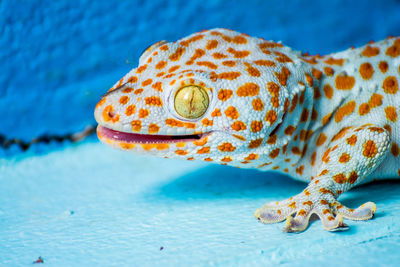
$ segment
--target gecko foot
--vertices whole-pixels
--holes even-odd
[[[340,231],[347,230],[349,227],[343,222],[343,218],[354,220],[367,220],[372,218],[376,210],[376,206],[373,202],[368,202],[355,209],[350,209],[339,203],[331,192],[326,192],[322,190],[317,190],[305,189],[303,192],[295,196],[285,200],[266,204],[255,212],[255,217],[263,223],[267,224],[280,222],[286,219],[286,225],[282,230],[286,232],[300,232],[305,230],[308,226],[310,218],[312,214],[317,214],[321,220],[324,229],[330,231]]]

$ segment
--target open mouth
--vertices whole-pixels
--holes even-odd
[[[195,134],[189,135],[155,135],[139,134],[122,132],[110,129],[99,125],[97,128],[97,132],[100,137],[108,139],[119,142],[122,142],[138,144],[147,144],[168,143],[189,142],[198,140],[210,134],[210,133]]]

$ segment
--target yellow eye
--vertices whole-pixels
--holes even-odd
[[[202,87],[194,85],[189,85],[181,88],[176,92],[174,102],[174,107],[177,113],[181,116],[188,119],[195,119],[201,117],[206,111],[208,107],[209,103],[209,99],[208,94]]]

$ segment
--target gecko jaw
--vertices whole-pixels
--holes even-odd
[[[185,142],[197,141],[210,134],[212,132],[196,134],[188,135],[158,135],[142,134],[130,133],[113,130],[109,128],[99,125],[97,128],[97,133],[99,137],[114,141],[135,144],[159,144]]]

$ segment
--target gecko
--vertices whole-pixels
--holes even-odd
[[[400,179],[400,125],[399,121],[400,103],[399,83],[400,79],[400,38],[389,37],[382,41],[369,43],[364,46],[322,56],[296,51],[281,43],[254,37],[227,29],[217,28],[196,33],[174,42],[161,41],[152,45],[141,54],[138,66],[125,75],[104,95],[95,107],[95,118],[98,123],[97,135],[103,143],[119,149],[167,158],[203,161],[244,168],[253,168],[263,171],[276,171],[308,184],[303,191],[290,198],[267,203],[255,211],[255,216],[260,222],[268,224],[286,221],[283,230],[287,232],[302,232],[308,227],[310,216],[315,213],[320,219],[325,230],[340,231],[349,229],[344,220],[370,220],[376,211],[376,206],[372,201],[355,208],[346,207],[338,201],[339,196],[357,185],[381,179]]]

